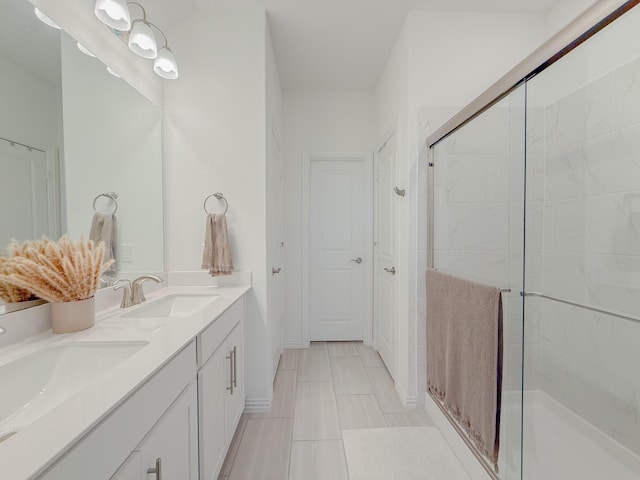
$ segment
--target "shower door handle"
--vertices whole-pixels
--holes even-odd
[[[396,274],[396,270],[394,265],[393,267],[389,268],[384,268],[385,271],[394,275]]]

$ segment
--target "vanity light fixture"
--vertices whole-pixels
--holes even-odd
[[[142,6],[136,2],[129,2],[128,5],[137,5],[142,11],[143,18],[134,20],[132,24],[128,42],[128,45],[131,51],[144,58],[153,59],[157,58],[157,44],[151,28],[151,24],[146,20],[146,12]]]
[[[148,21],[144,7],[139,2],[126,2],[126,0],[96,0],[95,7],[95,14],[101,21],[112,29],[127,43],[130,50],[141,57],[154,60],[153,70],[156,74],[166,79],[178,79],[178,71],[176,59],[172,51],[169,47],[166,35],[155,25]],[[131,16],[129,8],[132,4],[142,9],[142,17],[131,21]],[[159,50],[153,30],[157,30],[163,37],[164,44]],[[129,32],[128,38],[120,36],[119,32]]]
[[[36,17],[41,21],[47,25],[56,29],[60,30],[62,28],[58,25],[40,10],[36,7],[34,7],[34,12]]]
[[[96,0],[94,11],[96,16],[106,25],[114,29],[121,31],[129,31],[131,28],[131,24],[130,13],[127,5],[126,0]]]
[[[77,42],[77,48],[83,53],[91,57],[93,57],[95,58],[96,56],[79,42]]]

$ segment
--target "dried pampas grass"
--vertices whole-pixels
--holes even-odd
[[[0,299],[8,303],[15,303],[29,300],[33,298],[33,294],[29,291],[18,287],[4,280],[4,276],[12,273],[11,261],[5,257],[0,256]]]
[[[98,288],[101,275],[114,261],[103,263],[104,243],[100,242],[97,246],[90,240],[86,241],[81,238],[76,244],[66,234],[57,243],[43,236],[41,240],[28,241],[22,244],[14,242],[7,248],[12,255],[3,261],[4,266],[0,274],[0,286],[9,285],[13,288],[25,291],[50,302],[65,302],[81,300],[92,297]],[[0,295],[4,298],[2,289]]]

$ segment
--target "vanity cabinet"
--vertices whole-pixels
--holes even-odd
[[[244,302],[242,297],[224,313],[198,337],[200,365],[198,376],[199,436],[200,480],[217,480],[227,452],[245,406],[244,355]]]
[[[132,392],[111,412],[37,478],[41,480],[68,480],[82,478],[107,480],[216,480],[219,474],[245,405],[244,310],[244,297],[240,297],[184,347]],[[106,395],[109,385],[104,385]]]

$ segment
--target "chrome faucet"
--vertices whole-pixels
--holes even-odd
[[[132,284],[130,280],[126,279],[120,279],[115,281],[113,285],[113,289],[117,290],[124,287],[123,293],[122,300],[119,308],[127,308],[132,306]]]
[[[143,287],[143,283],[148,280],[152,280],[157,283],[163,282],[163,279],[157,276],[153,275],[144,275],[137,278],[132,282],[132,286],[131,299],[133,305],[136,305],[145,301],[146,299],[144,295]]]

